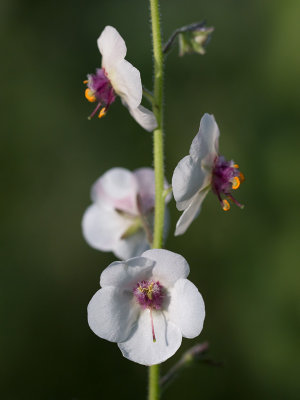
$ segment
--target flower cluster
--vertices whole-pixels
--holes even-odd
[[[168,250],[152,249],[155,206],[155,174],[153,168],[141,168],[132,172],[124,168],[112,168],[103,174],[94,184],[91,191],[92,204],[85,211],[82,222],[83,234],[86,240],[93,248],[103,251],[112,251],[121,261],[114,262],[102,271],[100,282],[100,288],[93,297],[88,306],[88,324],[95,334],[102,338],[117,343],[124,357],[143,365],[152,365],[161,363],[173,355],[181,345],[182,337],[193,338],[199,335],[202,330],[205,314],[204,302],[197,288],[187,279],[190,270],[187,262],[182,256]],[[233,193],[244,179],[238,165],[219,154],[219,128],[213,116],[206,113],[201,120],[199,130],[191,145],[189,154],[180,161],[174,171],[172,181],[173,193],[177,208],[183,212],[177,223],[175,235],[182,235],[198,215],[205,197],[210,190],[217,196],[223,210],[229,210],[231,201],[241,208],[244,207],[234,198]],[[139,71],[125,60],[127,49],[124,41],[115,28],[107,26],[101,34],[97,42],[102,58],[102,67],[97,69],[94,75],[89,73],[85,95],[88,100],[97,104],[90,117],[99,112],[99,118],[103,117],[118,95],[134,118],[145,130],[152,131],[157,127],[155,115],[141,105],[143,91]],[[205,29],[197,25],[197,30],[186,30],[187,35],[180,37],[185,46],[185,52],[196,51],[203,53],[203,48],[213,28]],[[164,237],[166,236],[169,220],[166,204],[172,199],[167,190],[159,200],[165,201]],[[169,189],[167,184],[165,180],[165,189]],[[153,109],[158,106],[153,103]]]

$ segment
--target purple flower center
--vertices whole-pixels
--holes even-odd
[[[113,103],[116,97],[115,93],[110,81],[107,76],[105,71],[102,67],[101,69],[96,69],[96,74],[88,74],[88,80],[84,82],[88,85],[85,93],[86,98],[91,102],[97,101],[98,103],[95,109],[89,118],[93,117],[102,105],[102,108],[99,115],[100,118],[105,115],[107,110],[112,102]]]
[[[137,283],[136,287],[134,288],[133,293],[137,301],[143,309],[147,308],[151,310],[153,309],[157,310],[161,309],[164,298],[164,289],[162,285],[158,281],[150,280],[144,280]]]
[[[153,319],[152,310],[161,310],[164,298],[164,288],[158,281],[150,280],[143,280],[138,282],[136,286],[133,290],[133,293],[137,301],[142,308],[149,310],[150,314],[151,327],[152,333],[153,342],[156,342],[156,338],[154,328],[154,324]]]
[[[239,171],[238,166],[234,161],[228,161],[222,156],[220,156],[215,159],[212,176],[212,191],[216,194],[218,198],[221,203],[223,209],[226,211],[230,209],[230,205],[226,199],[222,199],[222,195],[226,197],[232,201],[241,208],[243,207],[232,195],[232,190],[239,188],[240,184],[244,179],[243,174]]]

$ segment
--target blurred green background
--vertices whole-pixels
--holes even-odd
[[[1,76],[1,156],[2,162],[1,227],[2,264],[1,268],[0,395],[2,399],[133,399],[146,397],[147,369],[123,358],[116,345],[99,339],[89,328],[86,319],[86,305],[99,286],[100,272],[115,259],[114,255],[93,250],[85,242],[81,233],[81,216],[90,202],[89,193],[91,184],[110,167],[121,166],[131,169],[152,165],[152,137],[138,126],[118,100],[103,120],[86,120],[93,106],[85,100],[83,79],[102,62],[95,41],[106,24],[114,25],[126,40],[128,50],[127,59],[140,69],[144,84],[150,88],[152,83],[152,60],[148,2],[136,0],[79,0],[56,2],[42,1],[0,0]],[[213,359],[225,361],[223,369],[201,365],[184,372],[167,392],[165,398],[182,399],[300,399],[299,361],[300,357],[299,181],[300,27],[300,2],[296,0],[160,0],[165,40],[179,26],[206,18],[215,31],[205,56],[193,55],[179,58],[175,49],[166,59],[165,104],[165,125],[166,177],[170,181],[177,162],[187,153],[204,112],[214,113],[221,130],[220,152],[237,162],[247,178],[237,193],[237,198],[247,206],[243,211],[235,207],[225,214],[212,194],[207,197],[201,214],[184,236],[176,238],[170,233],[166,246],[186,257],[191,267],[190,278],[199,288],[205,299],[207,314],[204,330],[199,338],[192,341],[185,340],[177,354],[163,365],[163,373],[180,357],[184,349],[199,341],[209,340]],[[173,232],[178,215],[173,201],[170,205]]]

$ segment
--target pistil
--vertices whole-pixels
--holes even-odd
[[[154,326],[153,319],[152,310],[150,307],[150,317],[151,321],[152,335],[154,344],[156,342],[156,338],[154,330]]]
[[[150,280],[144,280],[137,283],[136,287],[134,288],[133,293],[139,305],[144,309],[148,309],[150,317],[151,325],[152,336],[153,342],[156,342],[155,330],[154,329],[153,310],[159,310],[162,308],[164,297],[164,289],[162,285],[158,281]]]

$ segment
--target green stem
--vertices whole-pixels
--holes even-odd
[[[152,30],[154,61],[154,79],[153,102],[153,111],[156,117],[158,126],[153,132],[154,148],[155,189],[155,211],[153,248],[161,248],[163,244],[164,212],[165,210],[165,200],[163,195],[164,187],[164,168],[163,145],[163,60],[162,43],[160,23],[159,12],[159,0],[150,0],[150,5]],[[154,365],[149,368],[149,400],[158,400],[160,396],[159,373],[159,365]]]
[[[150,367],[149,368],[149,388],[148,399],[151,400],[155,400],[159,399],[160,395],[160,391],[159,378],[160,380],[159,373],[159,365],[154,365]]]
[[[154,86],[153,97],[154,95],[153,111],[156,117],[158,125],[153,134],[154,140],[154,158],[155,180],[155,214],[154,235],[153,248],[161,248],[163,243],[163,236],[164,214],[165,207],[163,195],[164,187],[164,168],[163,145],[163,65],[162,43],[159,14],[159,0],[150,0],[151,17],[152,25],[153,48],[154,58]]]

